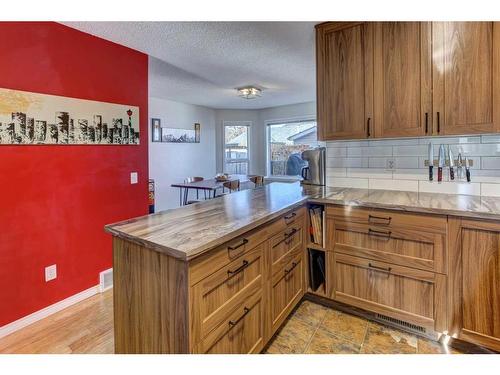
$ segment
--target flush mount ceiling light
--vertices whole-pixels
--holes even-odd
[[[237,88],[238,96],[245,99],[254,99],[260,97],[262,94],[262,90],[256,87],[250,86],[247,87]]]

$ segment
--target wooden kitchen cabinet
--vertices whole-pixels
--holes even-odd
[[[374,32],[374,107],[375,125],[374,134],[376,138],[414,136],[422,136],[430,133],[432,118],[432,75],[431,22],[378,22],[373,24]]]
[[[371,23],[342,22],[322,23],[316,27],[317,77],[317,106],[318,140],[369,138],[373,125],[373,35]]]
[[[450,288],[450,335],[455,335],[466,341],[491,348],[500,351],[500,223],[493,221],[479,221],[454,218],[450,220],[450,272],[449,280]]]
[[[434,134],[444,135],[459,134],[487,133],[500,131],[499,107],[500,103],[500,24],[496,22],[435,22],[433,26],[433,86],[434,92],[433,97],[434,119],[435,123]]]
[[[447,223],[446,216],[406,213],[384,210],[331,205],[326,207],[327,265],[329,283],[328,297],[334,300],[357,307],[417,326],[416,328],[440,332],[446,329],[447,247]]]
[[[500,23],[496,22],[329,22],[316,26],[318,139],[324,140],[399,137],[411,137],[429,135],[450,135],[500,132]]]

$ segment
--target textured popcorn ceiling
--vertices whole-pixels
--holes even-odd
[[[65,22],[66,25],[143,52],[150,55],[150,83],[149,88],[151,96],[217,108],[262,108],[310,101],[315,100],[315,77],[314,22]],[[263,97],[253,100],[245,100],[237,97],[235,88],[246,85],[258,85],[264,89]]]

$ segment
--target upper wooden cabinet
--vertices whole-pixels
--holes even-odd
[[[367,23],[325,23],[317,26],[317,73],[318,137],[320,140],[366,138],[370,131],[369,127],[372,115],[373,97],[373,42],[372,25]]]
[[[440,22],[433,24],[433,63],[434,95],[433,99],[436,127],[434,134],[464,134],[494,132],[500,130],[498,114],[498,109],[500,82],[500,32],[498,23],[490,22]]]
[[[433,135],[466,134],[500,132],[499,110],[500,106],[500,24],[493,22],[379,22],[372,23],[332,22],[317,25],[317,80],[318,136],[322,140],[397,137]]]
[[[375,41],[374,46],[374,69],[375,137],[387,137],[420,136],[428,134],[431,128],[432,110],[432,103],[431,24],[427,22],[383,22],[374,24]]]

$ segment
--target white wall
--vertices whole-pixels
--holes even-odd
[[[149,102],[149,131],[151,131],[151,118],[160,118],[162,127],[168,127],[193,129],[195,123],[201,123],[201,134],[200,143],[183,144],[151,142],[151,134],[149,133],[149,175],[155,182],[155,210],[158,211],[179,206],[179,189],[170,187],[171,183],[180,182],[185,178],[191,176],[201,176],[207,178],[213,177],[216,172],[216,144],[215,111],[210,108],[150,97]],[[194,192],[190,192],[192,198]]]
[[[316,102],[308,102],[296,104],[269,108],[258,110],[216,110],[217,146],[217,170],[222,172],[223,160],[223,121],[252,121],[252,126],[250,130],[250,174],[266,175],[267,152],[266,135],[266,123],[270,121],[304,118],[316,118]]]

